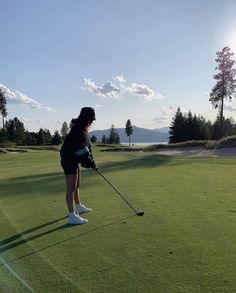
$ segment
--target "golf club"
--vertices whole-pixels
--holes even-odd
[[[99,173],[108,184],[117,192],[120,196],[129,206],[136,214],[138,216],[142,216],[144,215],[144,211],[140,210],[136,210],[124,197],[109,181],[108,180],[101,172],[98,168],[94,169]]]

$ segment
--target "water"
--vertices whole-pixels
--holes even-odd
[[[168,144],[168,142],[131,142],[131,147],[132,145],[137,146],[145,146],[157,144]],[[129,143],[127,142],[123,142],[120,144],[125,145],[129,145]]]

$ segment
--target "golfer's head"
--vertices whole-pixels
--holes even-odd
[[[89,107],[83,107],[81,110],[80,114],[78,118],[79,118],[79,120],[84,122],[83,124],[87,127],[88,127],[92,124],[95,119],[96,121],[95,110],[93,108]]]

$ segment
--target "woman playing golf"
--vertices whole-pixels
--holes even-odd
[[[79,162],[82,167],[89,168],[97,169],[92,153],[90,139],[89,141],[88,132],[89,128],[95,119],[95,112],[93,108],[85,107],[81,109],[80,115],[79,114],[78,118],[73,120],[73,125],[69,133],[65,139],[60,151],[61,159],[61,165],[63,169],[65,174],[66,186],[66,201],[69,213],[68,220],[69,224],[82,224],[87,223],[88,220],[79,216],[83,213],[88,213],[92,211],[92,209],[87,207],[81,203],[79,191],[80,181],[80,175]],[[76,207],[74,211],[74,208],[73,201],[75,201]]]

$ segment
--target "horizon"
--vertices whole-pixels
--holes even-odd
[[[81,108],[87,105],[95,108],[97,119],[93,127],[103,131],[113,124],[120,129],[128,119],[140,128],[153,129],[169,127],[178,106],[184,112],[190,111],[213,122],[219,113],[209,103],[209,94],[215,83],[213,76],[216,72],[216,52],[228,45],[236,55],[236,20],[235,16],[236,2],[232,0],[226,2],[201,0],[196,3],[185,0],[181,1],[145,1],[123,0],[118,2],[105,0],[97,2],[90,0],[84,2],[72,0],[69,6],[66,2],[53,0],[49,2],[45,0],[32,3],[26,0],[2,3],[2,14],[0,25],[2,29],[1,64],[0,86],[6,91],[7,101],[8,119],[18,117],[29,131],[37,131],[41,128],[49,129],[52,133],[56,130],[60,131],[63,121],[69,123],[71,119],[78,116]],[[236,97],[230,102],[226,102],[224,114],[226,118],[231,117],[236,121]]]
[[[155,130],[166,128],[169,128],[169,126],[157,128],[153,128],[153,129],[152,128],[148,128],[140,127],[136,125],[132,125],[132,127],[140,128],[150,130]],[[88,132],[99,131],[109,130],[111,128],[98,129],[94,129],[90,128],[92,129]],[[115,127],[115,129],[125,129],[125,127]]]

